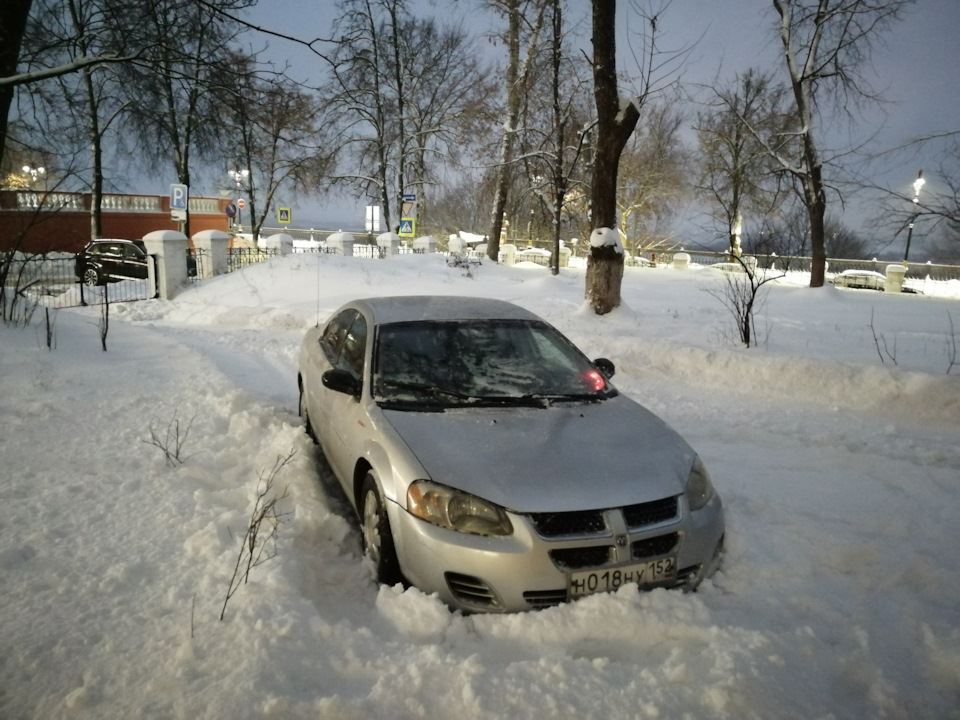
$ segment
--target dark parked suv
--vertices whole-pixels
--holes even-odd
[[[88,243],[83,250],[76,255],[75,274],[80,281],[89,286],[101,285],[126,279],[144,279],[148,277],[148,265],[149,259],[142,240],[100,239]]]

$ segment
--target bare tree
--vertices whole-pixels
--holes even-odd
[[[282,190],[315,189],[331,155],[324,147],[319,129],[324,119],[321,104],[315,96],[305,92],[302,87],[279,74],[257,68],[253,57],[237,52],[229,58],[219,74],[223,81],[214,88],[223,111],[221,115],[226,135],[235,139],[235,152],[224,157],[228,163],[237,162],[237,170],[249,171],[240,182],[248,197],[253,238],[257,237],[272,208],[276,194]]]
[[[592,123],[575,125],[577,117],[575,100],[580,94],[581,85],[573,72],[563,72],[569,63],[563,50],[564,30],[561,0],[554,0],[552,6],[551,78],[552,122],[551,134],[553,143],[553,151],[547,162],[552,188],[552,208],[553,230],[551,264],[551,274],[559,275],[561,233],[568,192],[576,183],[575,173],[588,145]],[[573,79],[574,86],[562,93],[564,75]]]
[[[106,178],[105,166],[108,149],[107,135],[126,105],[116,97],[121,94],[116,82],[114,68],[107,64],[85,65],[75,73],[64,74],[37,84],[31,95],[34,119],[44,119],[35,126],[44,136],[44,142],[57,156],[57,172],[64,177],[73,174],[71,185],[90,189],[90,238],[102,237],[102,200]],[[136,25],[137,12],[126,0],[37,0],[27,34],[32,61],[44,66],[72,63],[83,57],[130,55],[126,22]],[[69,155],[75,156],[72,169],[64,159]]]
[[[340,156],[349,155],[354,159],[349,169],[338,173],[333,180],[350,182],[367,195],[380,201],[388,227],[392,228],[394,216],[391,210],[395,205],[389,158],[389,148],[395,128],[390,99],[385,90],[388,86],[386,59],[384,55],[383,24],[375,12],[377,3],[370,0],[350,0],[342,5],[343,11],[333,30],[342,39],[331,56],[324,58],[329,66],[331,80],[322,90],[337,118],[339,134],[335,141],[340,150]]]
[[[691,190],[692,158],[681,137],[685,117],[670,101],[647,104],[643,107],[637,128],[621,155],[617,200],[621,237],[631,239],[631,245],[652,250],[669,243],[670,238],[658,230],[661,221],[671,218],[680,202],[689,196]]]
[[[594,95],[597,112],[597,132],[591,193],[591,224],[594,233],[610,230],[608,235],[617,231],[617,192],[620,157],[640,117],[641,109],[647,101],[659,94],[676,80],[676,72],[689,50],[662,52],[658,47],[659,23],[670,2],[663,3],[659,7],[633,8],[644,20],[639,85],[629,102],[621,102],[616,65],[616,0],[592,0],[593,56]],[[586,275],[586,297],[595,313],[604,315],[619,306],[624,260],[622,248],[619,244],[591,241]]]
[[[950,238],[960,239],[960,133],[949,133],[945,135],[922,138],[910,144],[908,148],[897,148],[891,151],[900,167],[913,159],[904,157],[904,151],[921,146],[935,149],[939,152],[940,160],[936,167],[929,167],[921,170],[925,182],[920,188],[909,189],[909,185],[894,190],[871,183],[863,184],[880,196],[877,227],[889,229],[893,228],[895,238],[909,232],[911,223],[921,227],[924,234],[936,238],[935,251],[941,257],[960,256],[960,245],[950,249]]]
[[[60,62],[37,64],[32,61],[38,50],[24,46],[25,35],[34,0],[6,0],[0,7],[0,166],[7,147],[10,112],[17,88],[34,87],[47,80],[73,74],[89,68],[105,65],[130,63],[140,60],[142,48],[128,54],[119,53],[110,48],[84,55],[75,55]],[[39,48],[41,54],[49,48]],[[24,70],[18,71],[22,65]]]
[[[861,235],[835,218],[828,216],[825,221],[825,244],[828,258],[865,259],[869,251],[867,240]]]
[[[808,255],[810,246],[809,240],[810,230],[805,208],[799,204],[792,204],[775,214],[764,218],[761,223],[752,225],[743,235],[743,249],[748,255],[770,257],[776,256],[781,258],[780,263],[784,264],[784,269],[789,269],[789,265],[794,259]]]
[[[735,261],[740,265],[739,272],[725,272],[723,276],[723,284],[721,288],[708,288],[707,291],[721,302],[731,315],[735,323],[738,339],[746,347],[757,346],[760,340],[755,323],[755,314],[762,307],[763,297],[761,290],[767,283],[784,277],[785,273],[766,269],[758,269],[756,265],[749,263],[739,256],[735,256]]]
[[[592,230],[616,228],[616,198],[618,170],[621,153],[640,116],[638,106],[632,102],[621,105],[616,68],[616,0],[592,0],[593,56],[594,93],[597,112],[597,135],[591,195]],[[596,244],[591,241],[587,267],[586,296],[596,314],[605,314],[619,306],[624,259],[622,248],[618,245]]]
[[[214,102],[215,95],[211,90],[220,82],[217,73],[230,52],[230,45],[238,36],[240,28],[225,11],[247,7],[255,0],[219,0],[201,3],[190,0],[156,0],[142,6],[144,15],[138,28],[143,46],[149,49],[147,56],[149,66],[123,65],[125,89],[132,104],[127,116],[138,142],[139,156],[156,164],[171,160],[179,183],[190,186],[194,152],[203,157],[220,159],[220,110]],[[185,234],[189,235],[189,212],[183,228]]]
[[[821,115],[831,100],[841,112],[846,112],[850,104],[877,97],[862,74],[869,63],[872,44],[880,32],[889,27],[914,0],[771,0],[778,19],[778,32],[794,101],[800,151],[798,157],[786,157],[773,147],[767,148],[784,170],[794,177],[809,219],[812,262],[810,287],[821,287],[825,281],[826,258],[824,222],[827,208],[827,185],[823,175],[824,167],[821,144]]]
[[[930,246],[930,254],[934,262],[954,264],[960,264],[960,223],[948,222],[940,225]]]
[[[581,67],[567,51],[576,21],[571,25],[565,19],[562,0],[549,0],[544,21],[549,30],[549,45],[529,58],[526,87],[518,117],[513,150],[516,158],[509,167],[497,167],[497,182],[507,180],[509,190],[501,217],[529,218],[526,227],[529,242],[545,235],[550,237],[552,274],[559,274],[560,240],[563,229],[571,224],[572,217],[569,199],[571,192],[582,194],[589,185],[588,170],[595,122],[588,93],[589,83],[578,71]],[[513,235],[522,235],[522,222]]]
[[[31,8],[32,0],[6,0],[0,7],[0,163],[3,158],[6,142],[9,111],[15,95],[15,85],[2,83],[2,80],[9,79],[16,75],[20,56],[21,46]]]
[[[506,116],[504,120],[497,162],[497,175],[487,253],[489,258],[494,261],[498,260],[504,216],[510,185],[512,166],[520,116],[533,62],[536,58],[547,6],[546,0],[495,0],[494,7],[507,16],[508,26],[506,37],[508,56],[505,79],[506,89]],[[526,50],[521,60],[522,37],[527,37]],[[527,21],[528,13],[533,17]],[[525,27],[527,32],[521,33]]]
[[[783,199],[779,169],[767,149],[789,156],[793,153],[785,147],[795,135],[791,132],[795,118],[783,112],[785,87],[774,82],[771,74],[752,69],[737,78],[731,87],[712,89],[715,96],[708,109],[698,113],[696,129],[699,141],[701,172],[698,190],[714,209],[714,215],[728,238],[731,257],[738,256],[741,250],[739,233],[744,215],[751,214],[762,219],[779,206]]]
[[[409,101],[405,107],[404,124],[409,127],[406,169],[407,186],[417,192],[417,216],[421,226],[429,222],[431,189],[440,179],[440,167],[459,165],[477,138],[488,131],[490,116],[488,110],[495,88],[490,68],[477,60],[479,53],[463,27],[413,19],[404,25],[403,32],[407,42],[402,45],[401,66],[409,76],[405,86]]]
[[[403,196],[417,190],[422,196],[438,169],[457,155],[456,148],[465,143],[477,113],[483,110],[487,84],[473,55],[467,34],[460,28],[412,17],[404,0],[346,0],[336,27],[340,40],[328,61],[331,78],[322,91],[337,126],[338,137],[331,142],[340,148],[335,182],[348,183],[379,202],[388,227],[395,230],[401,220]],[[418,197],[418,203],[424,204],[425,197]]]

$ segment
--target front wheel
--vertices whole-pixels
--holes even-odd
[[[314,443],[317,443],[317,437],[311,422],[305,402],[305,398],[301,382],[299,397],[299,415],[304,420],[306,434],[312,439]]]
[[[83,274],[83,282],[86,286],[93,287],[101,284],[101,279],[99,271],[95,268],[86,268]]]
[[[363,539],[364,553],[374,564],[377,582],[392,586],[403,581],[386,510],[377,487],[374,475],[368,471],[361,489],[361,527]]]

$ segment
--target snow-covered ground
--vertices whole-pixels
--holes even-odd
[[[172,300],[112,305],[107,353],[101,351],[96,307],[55,313],[55,349],[47,351],[38,321],[25,330],[0,326],[0,718],[456,718],[460,720],[521,718],[960,718],[960,366],[955,365],[960,302],[956,299],[772,284],[756,323],[765,341],[749,351],[730,342],[734,327],[709,289],[723,283],[719,271],[626,268],[623,307],[598,318],[583,307],[583,271],[483,265],[467,270],[448,267],[440,256],[403,256],[381,261],[297,254],[204,282]],[[377,587],[360,558],[358,529],[297,418],[296,359],[301,333],[353,296],[413,293],[491,296],[514,301],[546,317],[593,357],[607,356],[617,364],[615,383],[683,432],[705,460],[727,509],[728,541],[724,568],[695,594],[631,588],[531,614],[463,617],[414,589]],[[292,452],[275,485],[287,489],[277,557],[254,569],[218,619],[260,479]],[[172,448],[179,428],[181,462],[169,468],[152,435]]]

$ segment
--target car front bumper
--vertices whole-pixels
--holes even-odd
[[[690,512],[683,497],[678,498],[676,516],[637,527],[628,527],[619,508],[603,511],[605,528],[596,531],[570,533],[546,537],[538,531],[530,516],[508,513],[515,532],[507,537],[487,537],[457,532],[422,521],[392,501],[386,504],[404,577],[423,592],[434,593],[451,607],[468,612],[515,612],[547,607],[570,599],[570,573],[590,569],[613,570],[665,558],[675,558],[674,573],[642,587],[694,587],[717,568],[724,532],[722,504],[717,495],[698,512]]]

